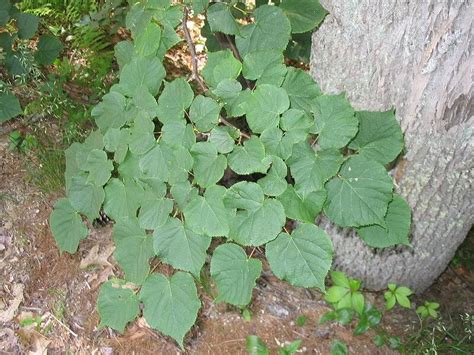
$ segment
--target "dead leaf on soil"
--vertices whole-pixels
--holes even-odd
[[[108,280],[111,275],[115,275],[112,267],[105,267],[101,272],[92,274],[88,279],[88,283],[90,283],[93,290],[100,286],[100,285]]]
[[[103,250],[99,253],[99,245],[94,245],[96,246],[92,247],[87,256],[82,259],[80,265],[80,269],[84,269],[90,266],[94,266],[95,265],[107,267],[112,267],[112,264],[107,260],[112,254],[115,249],[114,245],[109,245]]]
[[[17,310],[19,306],[23,300],[23,295],[24,285],[22,284],[15,284],[14,283],[12,292],[13,294],[13,299],[10,303],[10,304],[6,310],[0,312],[0,322],[4,322],[5,323],[11,321],[14,317]]]

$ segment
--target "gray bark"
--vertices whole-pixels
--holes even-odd
[[[473,42],[473,7],[471,1],[451,0],[321,0],[330,13],[318,31],[313,35],[311,73],[326,93],[346,92],[354,107],[361,110],[385,110],[394,107],[405,136],[406,152],[393,172],[398,191],[405,197],[412,208],[413,218],[411,234],[412,246],[378,250],[368,248],[352,231],[338,229],[326,221],[321,222],[333,239],[336,251],[334,267],[364,280],[367,288],[382,289],[390,282],[406,285],[419,292],[425,290],[446,267],[474,222],[474,191],[472,187],[474,179],[474,127],[473,82],[474,60],[472,56]]]

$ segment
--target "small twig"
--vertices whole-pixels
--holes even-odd
[[[226,34],[224,35],[228,43],[228,44],[234,55],[240,62],[243,62],[243,60],[235,45],[229,35]]]
[[[238,128],[228,121],[222,117],[220,117],[220,122],[227,126],[238,130]],[[244,138],[250,139],[250,135],[242,131],[240,131],[241,136],[246,137]]]
[[[188,28],[187,23],[189,16],[189,9],[186,7],[184,7],[184,13],[182,22],[182,26],[185,38],[191,55],[192,60],[192,75],[194,80],[196,80],[199,85],[204,92],[208,91],[207,87],[200,76],[198,70],[198,61],[194,44]]]
[[[187,23],[189,16],[189,9],[186,7],[184,7],[182,25],[183,32],[191,55],[192,71],[192,78],[197,82],[200,87],[204,92],[208,92],[209,90],[199,73],[198,65],[198,61],[196,53],[195,46],[188,28],[187,27]],[[241,135],[249,140],[250,136],[244,132],[240,131],[238,128],[221,116],[220,117],[220,122],[229,127],[239,130]],[[239,57],[241,61],[240,54],[239,56]]]
[[[62,322],[55,316],[52,313],[48,312],[49,316],[50,316],[60,325],[64,328],[72,335],[77,338],[79,336],[75,333],[67,326]]]

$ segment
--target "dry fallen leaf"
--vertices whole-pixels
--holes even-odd
[[[11,321],[14,317],[17,310],[19,306],[23,300],[23,295],[24,285],[22,284],[15,284],[14,283],[12,292],[13,294],[13,299],[5,310],[0,312],[0,322],[4,322],[5,323]]]
[[[103,250],[99,253],[99,245],[95,245],[95,246],[91,248],[87,256],[82,259],[80,265],[80,269],[84,269],[90,266],[96,265],[108,267],[112,267],[112,264],[107,260],[112,254],[115,249],[114,245],[109,245]]]

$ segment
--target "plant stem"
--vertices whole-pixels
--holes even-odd
[[[183,13],[182,27],[187,44],[192,58],[191,62],[192,64],[192,78],[197,82],[200,87],[205,93],[209,91],[208,87],[207,87],[199,73],[198,68],[198,61],[196,53],[195,46],[188,28],[187,27],[187,23],[189,16],[189,10],[185,5]],[[241,135],[249,140],[250,136],[246,133],[241,131],[235,126],[220,115],[220,122],[229,127],[239,130]]]

